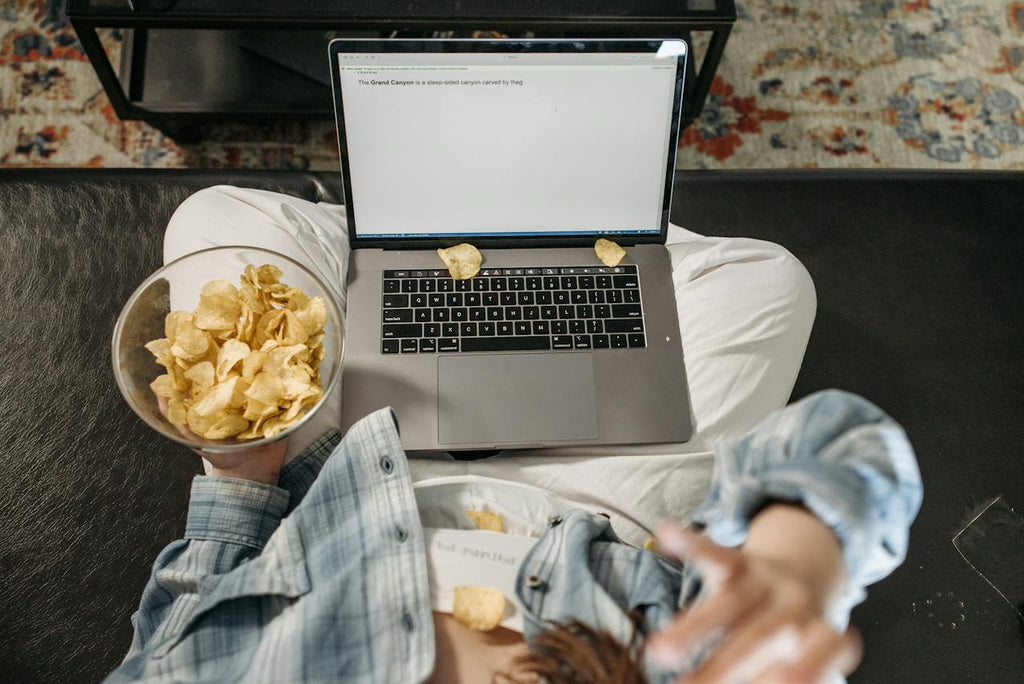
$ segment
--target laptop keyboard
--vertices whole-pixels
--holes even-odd
[[[420,353],[645,348],[644,324],[637,265],[614,267],[584,267],[484,268],[470,280],[452,280],[447,270],[385,270],[383,276],[381,353]]]

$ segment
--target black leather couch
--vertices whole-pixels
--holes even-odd
[[[894,575],[876,586],[854,616],[866,639],[866,657],[853,682],[1020,682],[1024,666],[1021,627],[1013,610],[958,555],[950,541],[976,507],[997,494],[1024,506],[1024,467],[1020,438],[1024,396],[1024,173],[794,172],[689,172],[677,174],[672,220],[704,234],[760,237],[781,243],[802,259],[816,282],[820,309],[794,399],[825,387],[843,387],[871,398],[903,422],[919,455],[927,496],[912,533],[909,559]],[[200,465],[190,452],[160,438],[135,417],[117,391],[110,368],[110,336],[117,315],[129,292],[160,264],[162,230],[176,205],[196,189],[224,182],[339,202],[338,174],[274,172],[0,170],[0,451],[0,682],[96,682],[120,660],[131,642],[131,616],[159,548],[182,533],[189,481]]]

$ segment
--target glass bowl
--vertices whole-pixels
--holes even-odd
[[[284,439],[307,423],[322,406],[339,381],[344,347],[344,330],[336,296],[324,282],[293,259],[269,250],[242,246],[222,246],[195,252],[167,264],[147,278],[133,293],[123,308],[115,325],[112,342],[112,367],[117,384],[129,405],[142,420],[169,439],[192,448],[212,453],[236,452],[253,449]],[[184,435],[161,413],[157,398],[150,386],[154,379],[166,372],[144,345],[152,340],[163,338],[165,316],[172,310],[193,311],[198,304],[201,287],[212,280],[225,280],[236,286],[247,264],[258,266],[271,263],[282,270],[281,282],[300,289],[310,297],[322,297],[326,306],[326,320],[323,339],[324,357],[320,365],[322,397],[299,421],[273,436],[241,441],[234,438],[211,440],[191,433]]]

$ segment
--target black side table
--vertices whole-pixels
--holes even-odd
[[[117,115],[123,119],[140,119],[154,124],[217,119],[332,118],[332,104],[325,46],[334,37],[454,36],[563,37],[599,38],[604,37],[691,38],[693,32],[710,32],[710,39],[699,67],[692,58],[684,92],[683,125],[700,114],[736,16],[734,0],[641,0],[630,2],[607,0],[526,0],[515,2],[436,0],[351,0],[329,3],[318,0],[218,0],[68,0],[67,14]],[[96,28],[118,28],[125,32],[120,64],[116,72],[101,42]]]

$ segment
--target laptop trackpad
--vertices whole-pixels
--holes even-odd
[[[553,441],[597,439],[595,388],[591,354],[581,352],[557,354],[503,354],[464,356],[440,356],[438,360],[438,439],[441,444],[472,444],[505,445],[516,443],[532,444]]]

